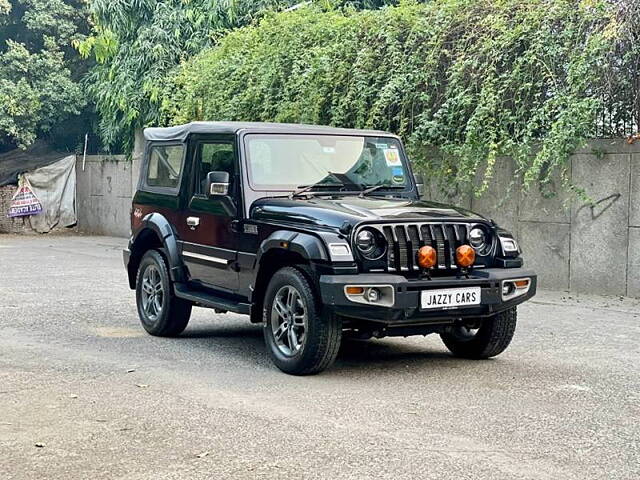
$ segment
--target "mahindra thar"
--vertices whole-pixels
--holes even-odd
[[[131,212],[131,238],[123,256],[131,289],[135,289],[138,313],[144,330],[155,336],[177,336],[187,327],[193,306],[248,315],[251,322],[261,323],[267,350],[275,365],[285,372],[299,375],[316,373],[332,365],[344,336],[362,338],[438,334],[453,355],[481,360],[502,353],[511,342],[516,326],[516,306],[536,294],[536,274],[524,268],[520,249],[512,234],[482,216],[458,207],[422,200],[420,178],[414,175],[399,137],[384,132],[282,124],[215,122],[196,122],[168,128],[147,128],[144,132],[146,146]]]

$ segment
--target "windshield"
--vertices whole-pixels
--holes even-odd
[[[294,190],[300,187],[317,184],[355,190],[378,185],[394,188],[405,188],[408,184],[406,162],[399,143],[396,139],[387,137],[312,135],[293,135],[253,134],[246,137],[246,145],[248,169],[251,187],[256,190],[272,190],[285,191]]]

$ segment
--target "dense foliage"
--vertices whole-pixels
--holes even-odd
[[[85,104],[85,97],[79,83],[84,67],[78,63],[79,57],[71,45],[72,40],[81,39],[88,29],[82,0],[0,0],[0,149],[6,149],[16,145],[23,147],[31,143],[39,136],[50,132],[69,118],[80,114]]]
[[[85,82],[101,118],[100,129],[104,142],[113,145],[124,139],[125,143],[129,144],[133,129],[159,122],[159,93],[166,82],[167,74],[180,63],[213,44],[229,29],[247,24],[269,9],[289,6],[298,2],[291,0],[188,0],[124,0],[115,3],[111,0],[91,0],[90,5],[93,20],[96,25],[93,35],[84,41],[75,43],[83,57],[93,56],[97,63],[88,76]]]
[[[538,182],[544,185],[555,170],[564,171],[567,157],[603,124],[601,115],[614,90],[624,81],[638,81],[627,74],[640,56],[637,20],[623,10],[636,3],[594,0],[437,0],[428,3],[402,2],[400,6],[368,11],[341,9],[326,11],[313,7],[268,16],[259,23],[230,33],[214,48],[185,63],[164,92],[164,123],[174,123],[200,119],[256,120],[286,122],[304,122],[357,127],[375,127],[399,133],[408,141],[413,158],[426,170],[456,184],[469,184],[480,174],[486,188],[498,155],[513,155],[525,185]],[[615,110],[628,118],[629,103]],[[447,153],[443,156],[430,155],[434,146]],[[611,76],[613,71],[624,74],[624,80]]]

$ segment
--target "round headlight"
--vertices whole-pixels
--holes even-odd
[[[387,245],[386,239],[384,237],[381,233],[373,229],[368,228],[364,228],[357,233],[355,239],[355,247],[362,257],[368,260],[378,260],[386,253]]]
[[[475,227],[470,232],[469,236],[469,240],[472,246],[477,249],[482,249],[486,242],[486,236],[485,232],[481,228]]]
[[[469,243],[475,250],[478,255],[484,256],[489,254],[492,246],[492,243],[490,235],[486,229],[480,226],[474,226],[469,233]]]
[[[376,245],[374,234],[369,230],[362,230],[357,234],[356,241],[356,245],[358,249],[361,252],[366,255],[375,249]]]

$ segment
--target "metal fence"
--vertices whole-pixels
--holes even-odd
[[[615,98],[606,98],[602,100],[602,107],[598,115],[597,122],[594,133],[595,138],[625,138],[640,135],[640,89],[616,96]]]

